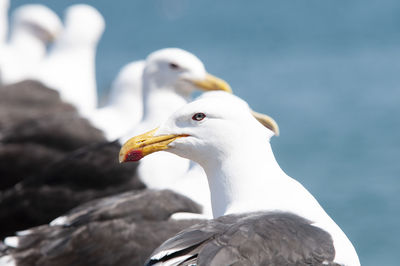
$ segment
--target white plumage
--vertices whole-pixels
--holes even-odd
[[[8,30],[8,14],[9,4],[9,0],[0,0],[0,46],[3,45],[7,38]]]
[[[191,100],[191,95],[194,90],[203,89],[195,84],[196,81],[205,80],[209,74],[207,73],[203,64],[197,57],[190,53],[181,49],[175,48],[167,48],[155,52],[149,55],[146,61],[143,76],[143,120],[126,136],[130,136],[147,131],[159,124],[164,120],[178,108],[184,105]],[[200,186],[208,188],[202,171],[195,171],[191,172],[191,176],[192,182],[199,182],[198,197],[192,197],[195,191],[180,183],[181,179],[188,174],[190,167],[190,161],[167,153],[158,153],[150,156],[142,160],[138,168],[138,173],[141,180],[150,188],[161,189],[168,188],[185,195],[195,200],[204,206],[205,211],[210,214],[209,194],[207,189],[201,191]],[[123,142],[128,138],[125,137],[120,140]]]
[[[65,9],[65,28],[54,45],[50,53],[37,72],[32,74],[32,78],[36,79],[42,82],[46,85],[59,91],[62,99],[76,106],[79,112],[86,117],[90,117],[97,105],[97,93],[95,73],[95,58],[96,48],[105,27],[105,21],[101,14],[94,8],[88,5],[78,4]]]
[[[140,120],[142,117],[143,110],[142,97],[142,78],[144,65],[144,61],[135,61],[124,66],[121,70],[112,84],[108,103],[103,107],[97,109],[89,118],[93,125],[102,130],[107,138],[110,140],[114,140],[126,135]]]
[[[182,82],[179,78],[184,75],[192,75],[201,78],[206,72],[203,64],[198,58],[186,51],[174,48],[169,48],[154,52],[147,57],[143,74],[143,117],[141,121],[127,136],[147,131],[159,124],[177,109],[187,103],[190,99],[190,95],[194,88]],[[170,188],[177,178],[186,173],[189,168],[189,160],[178,157],[172,154],[162,153],[148,157],[141,161],[138,170],[139,178],[150,188],[160,189],[165,188]],[[124,137],[121,141],[124,142],[128,137]],[[175,64],[178,68],[174,68]]]
[[[170,136],[174,140],[168,142],[167,151],[195,161],[203,167],[207,175],[211,196],[212,206],[214,217],[219,217],[223,215],[263,211],[275,211],[291,213],[312,221],[313,225],[319,227],[329,233],[332,237],[335,250],[335,262],[345,265],[360,265],[356,251],[349,240],[343,232],[322,208],[314,197],[298,182],[285,174],[276,161],[270,145],[269,140],[274,134],[271,130],[261,125],[252,115],[249,107],[244,101],[235,96],[221,92],[212,92],[178,110],[163,124],[155,132],[153,136]],[[198,120],[194,119],[196,114],[201,114],[205,118]]]
[[[9,42],[0,47],[0,64],[1,80],[3,84],[8,84],[23,80],[30,76],[31,71],[36,70],[46,54],[47,45],[57,37],[62,28],[62,24],[58,16],[51,10],[45,6],[37,4],[22,5],[14,11],[12,17],[12,25]]]

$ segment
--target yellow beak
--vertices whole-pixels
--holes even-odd
[[[263,125],[275,133],[276,136],[279,136],[279,127],[275,120],[269,116],[264,114],[253,111],[252,110],[252,115]]]
[[[120,163],[132,161],[137,161],[146,156],[154,152],[165,150],[169,148],[168,145],[176,139],[182,137],[186,137],[189,135],[173,135],[153,136],[158,129],[159,128],[155,128],[155,129],[140,135],[134,137],[128,140],[122,147],[119,154],[119,161]]]
[[[122,147],[119,154],[119,161],[120,163],[132,161],[138,161],[144,157],[152,153],[159,151],[165,150],[169,148],[169,144],[178,138],[190,136],[186,134],[176,134],[157,136],[153,136],[159,128],[155,128],[155,129],[140,135],[134,137],[128,140]],[[277,137],[279,134],[279,128],[275,120],[268,116],[263,114],[252,111],[253,116],[262,124],[266,127],[273,131]]]
[[[216,90],[220,90],[232,93],[232,89],[231,88],[227,82],[219,78],[207,73],[205,79],[201,80],[187,80],[192,83],[196,86],[206,91]]]

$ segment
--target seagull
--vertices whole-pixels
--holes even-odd
[[[149,258],[148,265],[158,264],[191,265],[278,265],[361,265],[353,245],[341,229],[324,210],[317,201],[299,182],[285,174],[276,161],[269,142],[270,138],[279,132],[273,119],[267,116],[257,119],[264,121],[264,127],[256,120],[246,102],[235,96],[222,92],[210,92],[181,108],[172,115],[161,126],[141,135],[132,138],[123,145],[119,156],[120,162],[136,161],[157,151],[167,151],[199,163],[206,172],[209,185],[214,219],[187,229],[162,244]]]
[[[62,23],[58,16],[50,9],[43,5],[37,4],[29,4],[18,7],[12,14],[12,27],[9,42],[0,47],[0,65],[1,83],[8,84],[17,82],[27,78],[34,69],[36,69],[46,54],[47,45],[53,41],[58,35],[62,28]]]
[[[103,107],[96,109],[94,113],[89,118],[90,122],[96,127],[103,131],[106,138],[111,141],[126,135],[141,119],[143,110],[142,101],[142,78],[145,62],[142,60],[129,63],[122,68],[112,84],[111,91],[108,103]]]
[[[9,4],[9,0],[0,0],[0,46],[6,41],[8,32],[8,14]]]
[[[97,105],[97,94],[95,72],[95,59],[96,47],[104,31],[105,23],[103,16],[94,7],[83,4],[75,4],[66,9],[65,14],[65,27],[59,37],[54,44],[48,56],[41,65],[37,71],[31,74],[31,78],[41,81],[45,85],[58,91],[63,100],[74,105],[82,116],[88,117],[95,109]]]
[[[196,90],[221,90],[231,92],[230,86],[224,81],[206,72],[204,65],[195,55],[179,48],[166,48],[154,52],[149,55],[146,60],[143,72],[143,117],[140,123],[134,127],[132,131],[128,134],[130,136],[150,129],[163,121],[178,108],[184,105],[191,100],[191,94]],[[191,193],[187,193],[187,188],[177,185],[177,180],[188,173],[190,165],[189,160],[181,158],[172,154],[160,153],[148,157],[141,161],[138,168],[138,176],[145,183],[147,187],[154,189],[170,189],[176,192],[181,193],[193,199],[198,201],[205,197],[205,201],[199,202],[207,211],[212,208],[203,205],[209,204],[209,194],[207,189],[203,189],[198,198],[193,198]],[[197,178],[199,175],[193,175],[193,182],[205,183],[205,178]],[[121,138],[121,143],[126,142],[127,136]],[[206,184],[202,186],[207,188]]]

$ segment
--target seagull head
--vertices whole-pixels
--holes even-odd
[[[105,21],[103,17],[98,10],[93,7],[89,5],[83,4],[77,4],[69,7],[65,10],[65,30],[63,38],[63,42],[69,42],[71,45],[96,46],[104,31],[105,27]]]
[[[224,92],[207,92],[197,100],[186,105],[177,111],[164,123],[160,127],[138,136],[132,138],[125,143],[121,149],[119,157],[120,162],[135,161],[139,160],[145,156],[154,152],[166,150],[182,157],[190,159],[199,163],[202,165],[211,163],[230,156],[232,151],[241,151],[249,150],[248,145],[257,145],[257,141],[268,141],[271,136],[280,134],[277,124],[271,117],[258,113],[254,113],[244,101],[234,95]]]
[[[196,56],[184,50],[177,48],[165,48],[151,53],[147,58],[143,76],[144,86],[164,90],[168,89],[173,90],[179,94],[184,95],[189,95],[196,90],[203,90],[207,91],[212,90],[221,90],[231,92],[231,88],[225,81],[207,73],[203,64]]]
[[[14,11],[12,16],[13,26],[13,32],[24,31],[28,32],[32,35],[37,37],[45,43],[53,42],[58,36],[61,31],[62,27],[62,23],[59,17],[50,9],[43,5],[37,4],[27,4],[19,7]]]

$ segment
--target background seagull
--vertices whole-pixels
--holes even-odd
[[[59,92],[63,100],[74,105],[82,116],[88,117],[95,109],[97,105],[97,93],[95,73],[95,60],[96,48],[105,27],[105,22],[103,16],[93,7],[83,4],[77,4],[66,9],[65,14],[65,28],[55,43],[50,53],[37,72],[32,73],[32,78],[37,79],[49,87],[53,88]]]
[[[4,84],[10,84],[27,78],[32,72],[36,70],[46,54],[46,49],[48,44],[56,39],[62,28],[62,24],[58,16],[50,9],[44,5],[36,4],[29,4],[18,7],[12,14],[12,22],[9,42],[0,48],[0,60],[1,82]]]
[[[103,107],[96,109],[89,119],[94,126],[102,130],[108,140],[114,140],[126,135],[141,120],[143,111],[142,86],[142,79],[145,62],[143,61],[135,61],[126,65],[122,68],[112,84],[109,99],[106,105]]]

